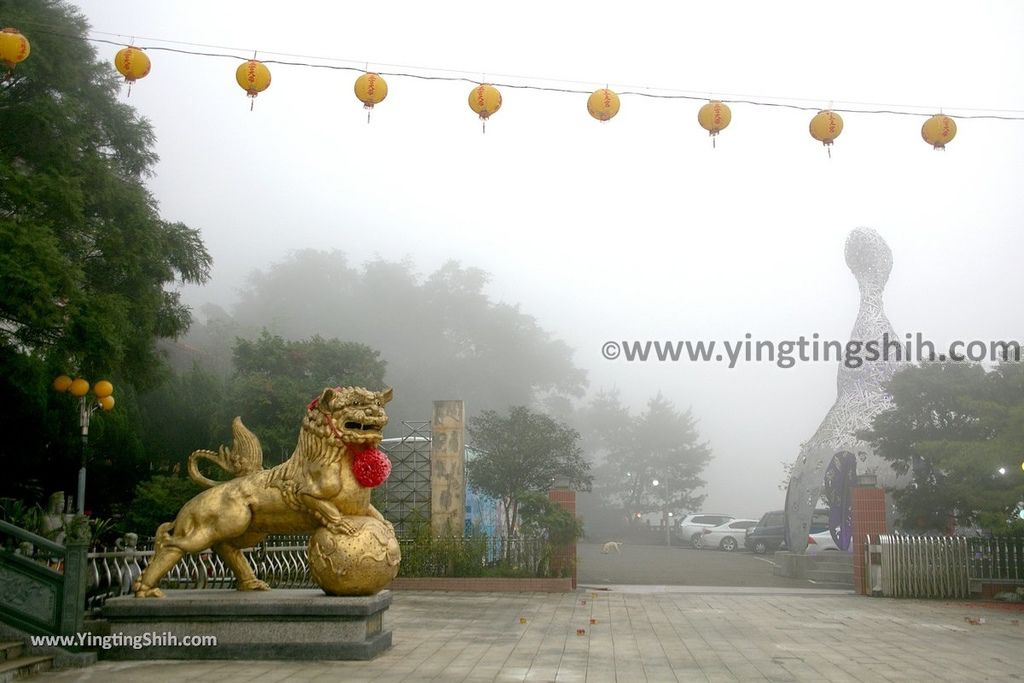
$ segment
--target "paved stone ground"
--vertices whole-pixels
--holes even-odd
[[[36,680],[118,682],[202,681],[206,683],[270,683],[278,681],[627,681],[979,681],[1024,680],[1024,611],[942,602],[866,598],[834,591],[757,588],[614,586],[607,590],[584,589],[568,594],[494,594],[398,592],[384,622],[394,631],[394,648],[372,662],[167,662],[101,663],[89,669],[43,674]]]
[[[590,583],[710,586],[742,586],[812,588],[814,584],[807,580],[773,575],[773,555],[764,556],[741,550],[726,552],[715,550],[701,550],[688,547],[675,547],[623,544],[620,553],[601,554],[601,544],[581,543],[577,545],[579,581]]]

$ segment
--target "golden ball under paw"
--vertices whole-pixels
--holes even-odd
[[[315,582],[329,595],[368,595],[376,593],[389,584],[397,576],[401,555],[399,545],[392,528],[386,523],[371,517],[346,517],[356,529],[353,534],[335,533],[321,526],[311,537],[308,553],[311,574]]]

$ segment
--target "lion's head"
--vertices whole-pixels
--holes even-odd
[[[320,396],[312,401],[307,407],[307,413],[303,426],[324,439],[354,445],[375,446],[379,444],[388,419],[384,407],[393,397],[393,390],[388,388],[380,392],[375,392],[359,387],[335,387],[324,389]]]

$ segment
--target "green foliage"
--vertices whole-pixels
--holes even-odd
[[[550,542],[538,540],[527,545],[532,548],[536,548],[536,552],[511,559],[499,555],[493,547],[495,540],[483,534],[475,533],[469,536],[460,536],[449,533],[434,537],[428,521],[418,518],[408,520],[406,535],[400,539],[402,558],[398,575],[408,577],[470,577],[525,578],[545,575],[552,551]]]
[[[0,88],[0,292],[0,342],[13,348],[41,352],[91,377],[115,369],[128,381],[145,383],[159,364],[154,339],[182,334],[190,322],[189,312],[165,286],[176,282],[200,283],[208,279],[211,260],[195,229],[162,220],[143,182],[155,160],[152,127],[119,97],[120,79],[110,64],[99,60],[85,36],[88,26],[77,10],[62,2],[42,0],[33,3],[0,2],[0,14],[8,25],[20,26],[32,42],[32,54]]]
[[[869,441],[880,455],[893,463],[895,470],[913,475],[912,485],[894,495],[907,529],[945,529],[951,516],[961,525],[980,524],[999,533],[1020,525],[1014,518],[1024,502],[1024,471],[1020,470],[1024,455],[1024,364],[1004,362],[988,373],[982,366],[962,363],[936,363],[907,369],[895,375],[888,386],[896,406],[875,418],[871,430],[858,435]]]
[[[474,535],[466,538],[449,534],[436,537],[432,535],[429,523],[417,522],[410,523],[405,541],[402,545],[402,560],[399,571],[402,576],[438,576],[465,577],[482,576],[486,568],[487,537],[483,535]]]
[[[112,542],[118,531],[114,520],[107,518],[64,515],[62,510],[55,513],[38,504],[28,505],[23,501],[11,498],[0,498],[0,518],[25,530],[53,541],[66,543],[79,537],[89,541],[93,547]],[[56,520],[52,520],[54,515],[58,516]]]
[[[572,488],[588,490],[591,484],[590,465],[583,457],[578,443],[579,433],[548,416],[517,405],[506,416],[493,411],[485,411],[469,421],[468,431],[477,455],[467,463],[468,480],[474,489],[502,502],[506,513],[506,538],[512,538],[518,525],[519,503],[530,492],[546,492],[559,480]]]
[[[583,525],[580,519],[542,493],[527,493],[519,500],[519,510],[521,521],[520,532],[526,536],[544,536],[551,546],[558,547],[574,544],[583,534]]]
[[[379,358],[379,353],[364,345],[316,336],[302,341],[287,341],[264,331],[256,340],[238,339],[234,350],[235,374],[229,384],[224,406],[233,415],[240,415],[247,426],[258,436],[263,447],[265,465],[281,462],[291,455],[306,405],[327,386],[365,386],[372,389],[383,388],[386,363]]]
[[[524,537],[537,537],[545,539],[538,565],[538,575],[550,572],[552,558],[556,552],[570,545],[574,545],[583,535],[583,521],[542,493],[528,493],[519,502],[519,514],[521,519],[520,534]],[[570,576],[572,569],[571,565],[562,568],[563,576]]]
[[[487,273],[451,262],[424,278],[415,273],[410,263],[378,260],[359,268],[351,267],[343,253],[305,250],[255,275],[232,314],[210,308],[209,322],[191,329],[187,340],[220,365],[226,356],[225,350],[234,336],[253,337],[263,328],[288,340],[305,339],[316,334],[359,342],[380,351],[388,361],[388,380],[396,389],[395,399],[387,408],[393,422],[428,419],[431,402],[441,397],[458,397],[474,410],[503,409],[510,405],[528,405],[545,392],[579,396],[586,384],[584,372],[572,364],[572,350],[540,327],[534,319],[516,307],[493,301],[486,295]]]
[[[696,493],[706,482],[699,476],[712,458],[709,445],[701,440],[691,411],[679,412],[660,393],[649,401],[645,412],[635,418],[619,403],[618,396],[613,393],[598,395],[585,412],[585,419],[593,428],[597,443],[606,458],[598,470],[598,491],[603,494],[605,501],[618,504],[632,524],[638,513],[669,512],[676,514],[699,509],[705,496]]]
[[[150,464],[154,471],[164,473],[174,472],[184,466],[186,457],[194,450],[201,448],[213,449],[230,438],[230,417],[226,415],[223,405],[226,388],[224,380],[194,362],[189,370],[171,373],[162,384],[140,396],[141,426],[141,438]]]
[[[92,547],[105,546],[112,546],[116,537],[120,534],[117,522],[111,518],[89,517],[88,520],[91,543]]]
[[[23,529],[42,536],[44,533],[42,521],[45,510],[38,504],[30,505],[21,500],[13,498],[0,498],[0,519]]]
[[[121,79],[108,61],[100,59],[86,38],[88,27],[80,12],[64,1],[0,1],[4,26],[16,26],[30,39],[33,53],[0,84],[0,387],[7,404],[0,416],[1,493],[37,502],[51,490],[73,490],[81,457],[77,401],[49,389],[52,377],[64,373],[114,381],[117,406],[112,413],[94,415],[90,431],[87,506],[97,513],[112,513],[148,468],[139,433],[135,388],[152,386],[160,377],[161,363],[155,341],[185,333],[191,317],[172,288],[181,283],[202,283],[208,279],[211,260],[196,230],[161,218],[144,182],[155,162],[153,129],[120,97]]]
[[[134,499],[128,511],[123,530],[137,533],[142,537],[153,536],[158,526],[163,523],[173,521],[182,506],[203,489],[189,479],[177,476],[158,475],[140,483],[136,488]]]

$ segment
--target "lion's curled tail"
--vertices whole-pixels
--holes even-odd
[[[188,472],[191,479],[201,486],[208,488],[216,485],[220,482],[209,479],[199,471],[198,462],[202,458],[211,461],[235,478],[247,475],[263,469],[262,462],[262,449],[257,437],[245,427],[240,418],[236,416],[232,423],[233,443],[230,449],[222,445],[217,452],[201,449],[194,451],[188,459]]]

